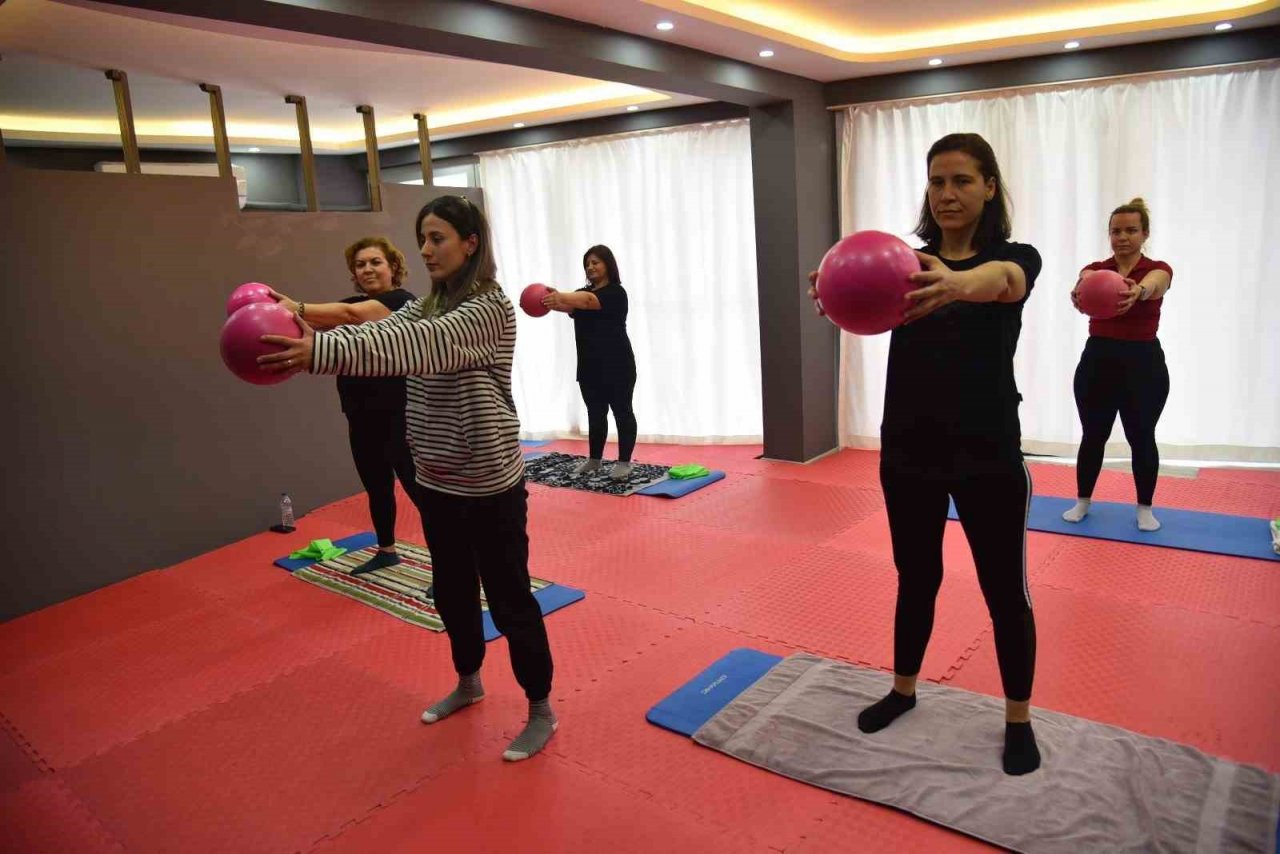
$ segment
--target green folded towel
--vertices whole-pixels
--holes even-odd
[[[336,546],[328,539],[313,540],[306,548],[290,553],[290,559],[312,559],[320,561],[328,561],[346,553],[347,549]]]
[[[711,473],[706,467],[695,464],[685,464],[671,467],[668,472],[669,477],[676,479],[690,479],[707,476]]]

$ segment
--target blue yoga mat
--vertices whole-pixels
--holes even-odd
[[[1169,508],[1157,507],[1155,513],[1162,526],[1157,532],[1142,532],[1136,526],[1134,505],[1094,501],[1086,518],[1078,523],[1065,522],[1060,515],[1075,504],[1075,499],[1045,496],[1032,496],[1028,529],[1044,532],[1260,559],[1276,560],[1280,558],[1274,551],[1268,520],[1264,519]],[[949,511],[949,518],[957,519],[953,502]]]
[[[372,532],[365,532],[334,541],[333,545],[344,548],[349,552],[377,544],[376,535]],[[275,560],[273,564],[291,572],[315,564],[318,560],[309,558],[291,559],[287,555]]]
[[[551,443],[554,440],[520,440],[520,444],[522,447],[529,448],[541,447]]]
[[[540,607],[541,612],[544,616],[554,611],[558,610],[585,598],[585,593],[581,590],[553,583],[546,587],[534,592],[534,596]],[[484,637],[486,641],[491,641],[501,636],[494,624],[490,612],[485,609],[483,616]]]
[[[725,478],[725,472],[716,470],[702,477],[681,480],[670,478],[637,491],[641,495],[675,498],[681,497]]]
[[[730,652],[649,710],[645,717],[650,723],[690,737],[722,709],[781,661],[781,657],[746,648],[740,648]]]

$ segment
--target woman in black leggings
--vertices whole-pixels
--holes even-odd
[[[1106,444],[1118,413],[1130,446],[1137,499],[1137,527],[1150,533],[1161,528],[1151,509],[1160,465],[1154,431],[1170,391],[1169,375],[1157,333],[1163,298],[1171,286],[1172,268],[1167,263],[1148,258],[1141,252],[1150,232],[1149,211],[1140,197],[1113,210],[1109,222],[1109,235],[1113,256],[1090,264],[1081,271],[1081,280],[1089,270],[1111,270],[1123,276],[1129,288],[1119,303],[1120,314],[1107,320],[1090,319],[1090,334],[1074,377],[1074,392],[1083,433],[1077,460],[1077,504],[1063,514],[1064,521],[1079,522],[1089,513],[1092,493],[1102,466]],[[1071,295],[1076,308],[1079,280]]]
[[[635,358],[626,328],[628,301],[613,253],[606,245],[592,246],[584,255],[583,264],[588,285],[574,292],[553,292],[543,299],[543,304],[554,310],[570,313],[574,321],[577,352],[577,379],[588,414],[589,436],[589,459],[576,468],[578,474],[599,471],[608,432],[607,414],[612,410],[617,425],[619,442],[618,458],[609,474],[613,480],[626,481],[631,473],[631,459],[637,435],[637,424],[632,405],[636,374]]]
[[[415,468],[406,436],[406,390],[404,377],[338,377],[337,384],[342,410],[348,419],[350,446],[355,467],[368,497],[369,510],[379,545],[374,556],[351,572],[356,576],[400,563],[395,544],[396,508],[395,485],[397,477],[409,494],[413,495]],[[385,237],[365,237],[348,246],[344,255],[357,295],[332,303],[301,303],[273,291],[273,297],[316,329],[323,330],[384,319],[416,298],[401,285],[409,274],[403,254]]]
[[[865,733],[877,732],[914,707],[916,684],[933,624],[936,597],[943,578],[942,545],[951,498],[970,545],[980,584],[992,621],[1006,704],[1003,767],[1012,776],[1038,769],[1040,757],[1030,722],[1030,701],[1035,664],[1036,634],[1025,571],[1026,522],[1032,485],[1020,451],[1019,396],[1014,377],[1013,359],[1021,329],[1022,310],[1042,265],[1038,251],[1030,245],[1010,242],[1011,227],[1003,182],[994,152],[981,135],[966,133],[948,135],[935,142],[927,154],[928,187],[915,233],[926,243],[918,254],[923,270],[911,277],[919,289],[907,294],[906,322],[891,333],[881,438],[881,480],[899,584],[895,615],[893,688],[884,698],[859,713],[858,726]]]

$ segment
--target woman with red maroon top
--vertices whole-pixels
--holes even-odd
[[[1170,382],[1164,354],[1156,335],[1164,296],[1171,286],[1172,268],[1167,263],[1147,258],[1141,251],[1150,231],[1149,211],[1140,197],[1113,210],[1108,226],[1113,257],[1086,265],[1079,278],[1094,270],[1118,271],[1129,287],[1119,304],[1119,314],[1110,320],[1091,319],[1089,336],[1074,377],[1074,392],[1083,431],[1077,462],[1077,504],[1063,514],[1064,521],[1079,522],[1089,513],[1092,492],[1101,469],[1107,440],[1118,412],[1132,452],[1132,465],[1137,495],[1137,526],[1144,531],[1157,531],[1161,526],[1151,511],[1160,463],[1154,429],[1168,397]],[[1070,296],[1078,310],[1079,279]]]

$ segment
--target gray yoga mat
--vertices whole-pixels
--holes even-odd
[[[837,792],[891,806],[991,843],[1024,852],[1275,852],[1280,804],[1280,778],[1261,769],[1216,758],[1188,746],[1049,711],[1033,710],[1033,722],[1043,760],[1039,771],[1015,778],[1002,773],[1003,700],[954,688],[919,683],[917,707],[877,734],[865,735],[855,726],[858,711],[886,694],[892,684],[890,675],[799,653],[782,661],[693,734],[697,742],[784,776]]]

